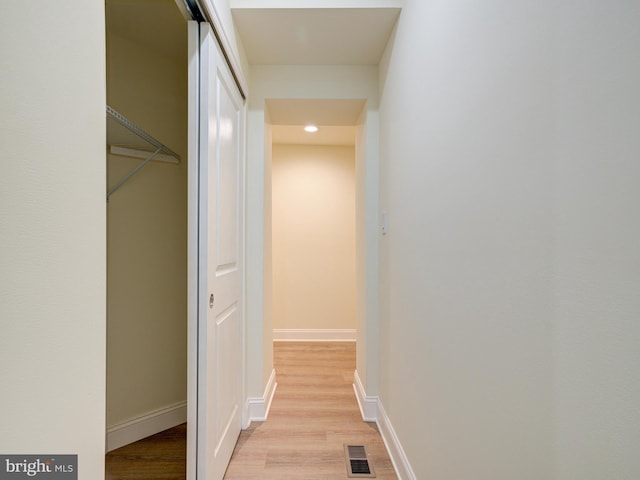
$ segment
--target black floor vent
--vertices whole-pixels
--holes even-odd
[[[344,445],[348,477],[353,478],[375,478],[375,474],[372,463],[370,462],[368,454],[364,445]]]

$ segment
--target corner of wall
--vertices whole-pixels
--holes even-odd
[[[354,374],[354,382],[353,386],[357,402],[364,422],[376,422],[378,413],[377,410],[378,401],[379,401],[378,397],[372,396],[367,396],[365,388],[361,380],[361,379],[357,369]]]
[[[356,398],[362,417],[363,421],[368,422],[375,422],[377,425],[395,470],[396,474],[400,480],[414,480],[417,478],[411,466],[397,435],[382,403],[381,397],[367,395],[357,369],[354,374],[354,382],[353,386]]]
[[[248,429],[252,422],[257,421],[259,422],[267,420],[272,401],[277,387],[276,376],[275,370],[272,370],[266,385],[264,393],[261,397],[251,397],[247,398],[245,409],[243,424],[243,429]]]

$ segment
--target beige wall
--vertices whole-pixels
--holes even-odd
[[[636,133],[640,118],[640,58],[637,53],[640,11],[634,2],[616,1],[575,2],[441,1],[407,0],[381,72],[381,208],[388,210],[388,235],[381,239],[381,400],[418,478],[505,480],[639,478],[640,384],[639,226],[637,208],[640,203],[640,144]]]
[[[111,106],[134,121],[182,157],[179,165],[151,162],[111,196],[108,206],[107,425],[112,426],[158,409],[186,401],[186,332],[186,253],[187,97],[186,58],[176,58],[117,35],[110,33],[108,43],[108,101]],[[108,164],[108,184],[113,185],[135,167],[141,160],[109,155]]]
[[[272,169],[273,287],[273,329],[355,329],[356,280],[355,275],[355,160],[353,147],[289,145],[274,145]]]
[[[104,2],[68,0],[62,9],[57,1],[3,2],[0,17],[0,56],[2,65],[0,99],[0,134],[2,173],[0,180],[0,383],[0,452],[20,454],[78,453],[80,479],[88,480],[104,477],[105,347],[105,277],[106,273],[105,160],[104,142],[105,120],[105,71]]]

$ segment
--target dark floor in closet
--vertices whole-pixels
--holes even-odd
[[[105,480],[184,480],[186,476],[186,423],[172,428],[110,452],[106,455],[105,468]]]

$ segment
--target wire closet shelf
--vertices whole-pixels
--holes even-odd
[[[111,107],[106,105],[107,127],[107,144],[112,154],[145,159],[123,178],[107,191],[107,202],[113,193],[119,189],[139,171],[152,160],[159,160],[171,163],[180,163],[179,155],[129,119]]]

